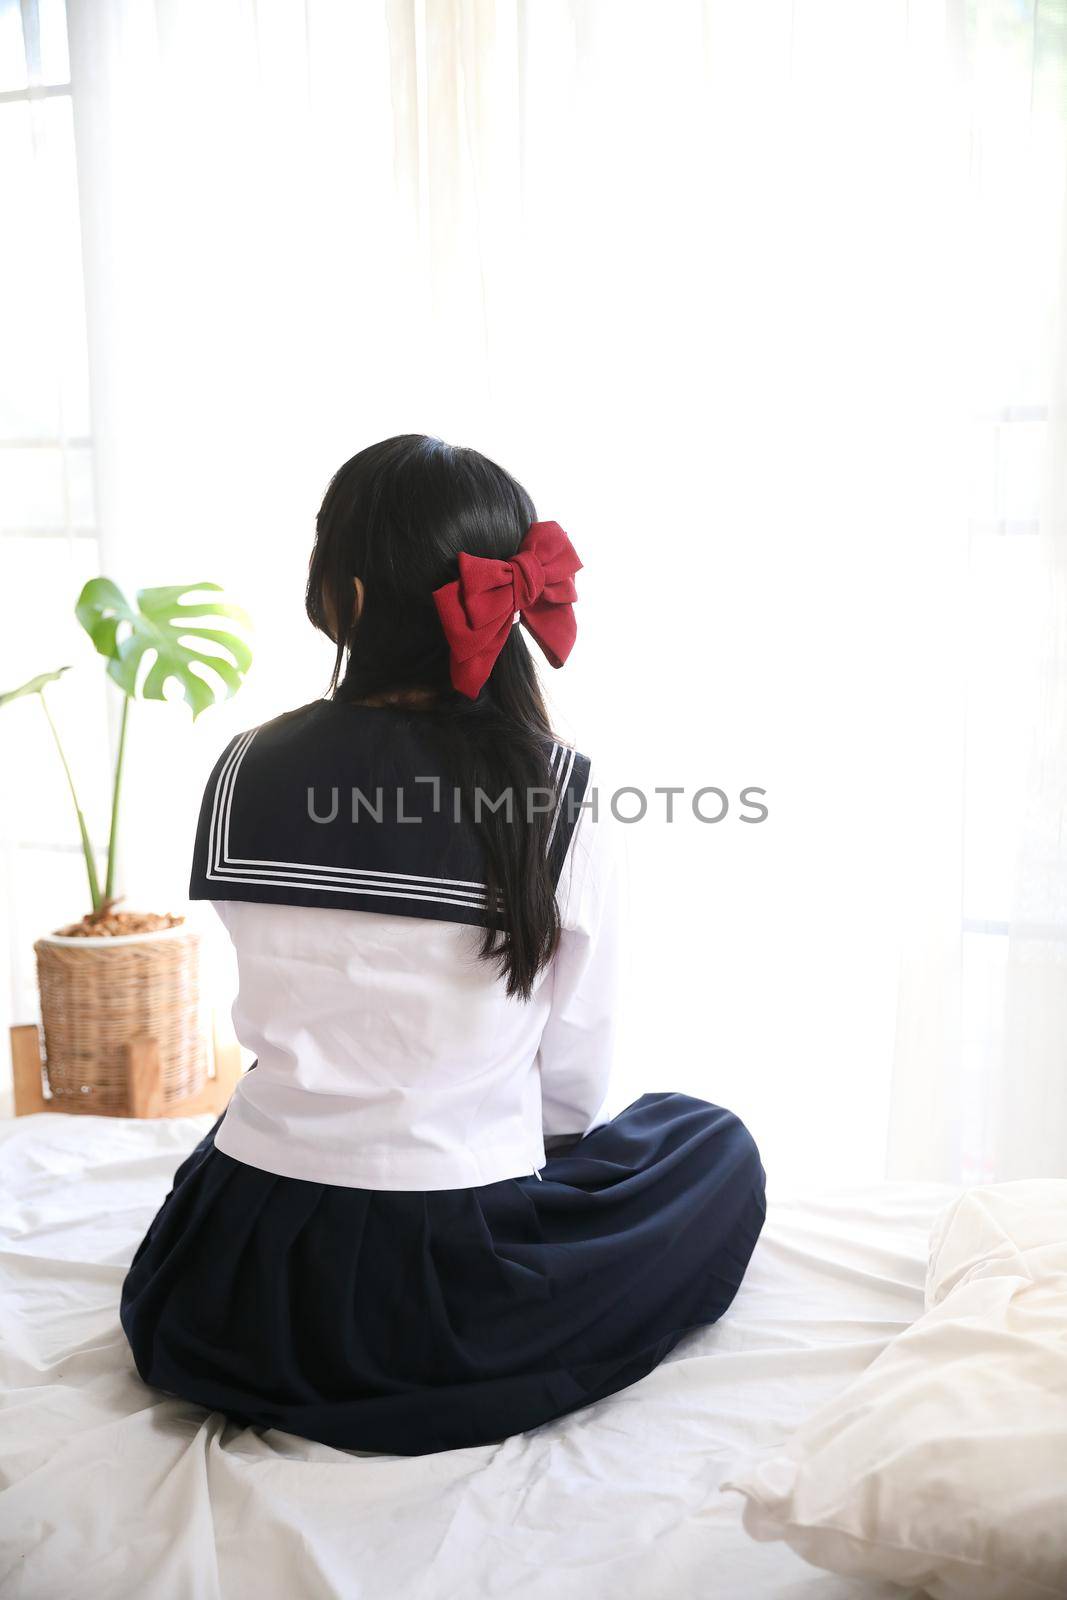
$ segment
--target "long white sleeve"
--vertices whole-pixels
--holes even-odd
[[[619,826],[606,805],[595,823],[589,810],[582,813],[576,828],[560,889],[562,933],[554,961],[553,990],[550,1013],[542,1034],[538,1056],[542,1093],[542,1120],[545,1139],[585,1134],[608,1119],[604,1107],[611,1081],[616,1027],[622,930],[623,852]]]

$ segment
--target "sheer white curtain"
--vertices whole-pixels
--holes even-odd
[[[1067,1081],[1061,1068],[1067,1048],[1067,898],[1065,894],[1067,761],[1065,533],[1067,528],[1065,383],[1067,379],[1067,44],[1046,7],[1007,9],[991,5],[971,11],[961,81],[969,147],[957,195],[963,271],[957,288],[968,435],[966,484],[946,473],[947,508],[963,528],[951,626],[928,640],[945,658],[925,673],[926,691],[944,701],[918,798],[927,820],[901,878],[901,893],[911,926],[902,941],[888,1171],[896,1177],[938,1175],[984,1181],[1067,1172]]]
[[[753,1127],[778,1182],[1064,1170],[1067,1023],[1059,980],[1065,930],[1062,797],[1063,512],[1007,504],[1038,482],[1052,435],[1050,337],[1064,192],[1064,48],[1031,7],[795,0],[744,8],[719,0],[400,0],[352,6],[318,0],[70,0],[71,59],[86,265],[99,512],[106,570],[130,587],[206,577],[227,584],[256,614],[258,662],[239,699],[190,728],[181,707],[138,708],[127,813],[126,889],[137,903],[180,900],[200,783],[229,734],[321,692],[330,652],[302,622],[302,585],[315,508],[331,471],[365,443],[398,431],[429,431],[499,458],[570,532],[583,559],[579,647],[547,687],[562,728],[599,761],[603,802],[621,785],[645,790],[649,813],[629,829],[632,937],[619,1096],[674,1086],[735,1107]],[[721,823],[697,821],[690,796],[714,785],[730,798]],[[747,785],[766,789],[767,822],[745,825],[738,800]],[[210,971],[221,999],[231,976],[216,946]],[[997,1097],[1011,1085],[1010,1131]]]

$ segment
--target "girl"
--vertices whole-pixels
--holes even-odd
[[[611,829],[597,807],[588,758],[552,736],[523,628],[558,667],[574,643],[577,555],[559,524],[539,521],[527,492],[504,470],[475,451],[408,434],[362,450],[334,476],[319,513],[305,601],[310,621],[337,645],[330,695],[238,736],[221,755],[203,795],[190,894],[211,900],[231,935],[240,968],[235,1031],[257,1058],[215,1125],[182,1164],[124,1279],[120,1317],[144,1381],[255,1426],[279,1428],[338,1447],[413,1455],[497,1441],[603,1398],[647,1375],[687,1331],[716,1321],[733,1300],[765,1219],[764,1173],[754,1140],[730,1111],[680,1093],[650,1093],[608,1118],[619,912]]]

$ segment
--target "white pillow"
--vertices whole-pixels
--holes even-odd
[[[722,1486],[745,1494],[744,1527],[756,1540],[783,1540],[810,1563],[847,1576],[883,1579],[923,1590],[938,1600],[1040,1600],[1067,1595],[1067,1180],[1017,1182],[964,1192],[947,1210],[932,1230],[924,1315],[886,1348],[857,1381],[812,1416],[774,1456],[747,1465]]]

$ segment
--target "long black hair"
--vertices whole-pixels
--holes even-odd
[[[337,652],[329,691],[336,700],[353,701],[413,691],[431,691],[432,705],[419,713],[436,737],[465,814],[479,830],[485,857],[487,906],[500,905],[499,917],[486,926],[479,955],[497,964],[509,994],[528,999],[536,976],[558,948],[560,921],[548,856],[550,814],[524,799],[533,790],[550,788],[548,757],[552,734],[529,650],[519,627],[513,627],[476,701],[455,692],[450,684],[448,648],[432,596],[434,590],[458,577],[458,552],[500,559],[513,558],[537,513],[530,495],[506,470],[473,449],[452,446],[434,437],[408,433],[371,445],[347,461],[332,478],[318,514],[306,594],[308,619],[335,642]],[[510,789],[516,801],[512,813],[472,805],[476,789],[494,798]],[[365,591],[358,617],[354,581],[361,580]]]

